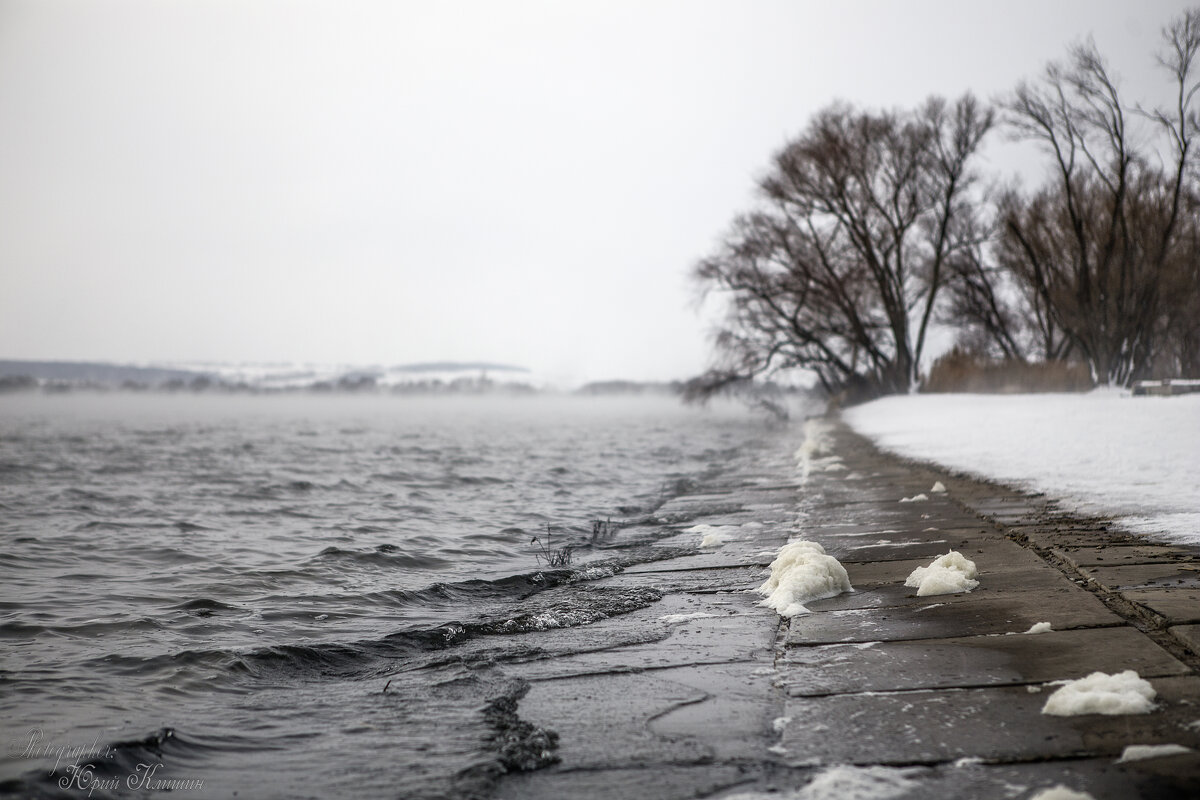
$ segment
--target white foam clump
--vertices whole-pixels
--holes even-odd
[[[938,493],[938,494],[947,492],[945,485],[940,481],[935,481],[935,482],[930,490],[930,493]]]
[[[1145,745],[1130,745],[1125,747],[1116,763],[1126,763],[1192,752],[1191,748],[1177,744]]]
[[[1052,632],[1053,628],[1050,622],[1038,622],[1031,626],[1028,630],[1023,633],[1028,634],[1039,634],[1047,632]]]
[[[1089,714],[1118,715],[1148,713],[1153,710],[1156,692],[1149,682],[1143,679],[1133,669],[1110,675],[1102,672],[1094,672],[1087,676],[1067,683],[1050,695],[1042,709],[1043,714],[1058,716],[1073,716]]]
[[[913,768],[898,768],[879,766],[859,767],[844,765],[835,765],[822,770],[805,787],[785,793],[745,792],[726,796],[723,800],[891,800],[909,795],[920,783],[911,777],[917,770]],[[769,749],[786,755],[786,749],[777,746]]]
[[[807,541],[795,541],[782,546],[770,566],[770,576],[757,590],[766,597],[760,604],[775,609],[783,618],[809,612],[804,603],[853,591],[845,569],[836,558],[826,555],[824,550],[818,543]]]
[[[914,770],[879,766],[861,767],[837,765],[823,770],[796,794],[797,800],[889,800],[907,795],[915,789],[918,783],[909,777]]]
[[[918,589],[917,596],[927,596],[971,591],[980,584],[976,579],[977,571],[975,563],[956,551],[952,550],[937,558],[928,567],[919,567],[913,570],[905,581],[905,586]]]
[[[910,497],[903,498],[898,502],[903,503],[907,503],[924,502],[929,500],[928,495],[921,493]]]
[[[801,461],[831,454],[831,441],[829,436],[832,426],[827,422],[819,418],[814,417],[807,420],[804,425],[805,439],[795,454],[796,458]]]
[[[812,470],[814,461],[823,457],[832,455],[832,441],[830,435],[833,427],[827,422],[817,418],[808,419],[804,426],[805,439],[795,454],[797,465],[801,472],[803,477],[807,478]]]
[[[696,533],[702,536],[700,547],[704,548],[721,546],[727,541],[730,534],[738,530],[738,526],[716,526],[705,524],[699,524],[686,529],[684,533]]]
[[[1061,784],[1042,790],[1030,798],[1030,800],[1095,800],[1094,796],[1086,792],[1073,790],[1063,784]]]

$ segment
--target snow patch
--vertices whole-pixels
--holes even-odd
[[[928,495],[921,493],[911,497],[903,498],[898,502],[903,503],[907,503],[924,502],[929,500]]]
[[[930,490],[930,493],[937,493],[939,494],[948,492],[945,486],[941,481],[935,481],[935,482]]]
[[[1124,748],[1120,757],[1115,763],[1124,763],[1151,759],[1184,753],[1192,752],[1191,748],[1177,744],[1146,745],[1129,745]]]
[[[1094,672],[1083,678],[1067,682],[1053,693],[1047,700],[1042,710],[1043,714],[1058,716],[1072,716],[1090,714],[1117,715],[1150,713],[1153,709],[1156,692],[1148,681],[1144,680],[1133,669],[1110,675],[1102,672]]]
[[[834,558],[825,554],[824,549],[818,543],[807,541],[795,541],[782,546],[770,567],[770,577],[756,590],[766,598],[760,604],[775,609],[783,618],[809,612],[804,603],[853,591],[845,568]]]
[[[779,717],[773,720],[772,725],[774,732],[781,733],[792,720],[792,716],[782,716],[784,717]]]
[[[975,563],[956,551],[952,550],[938,557],[927,567],[919,567],[913,570],[905,581],[905,586],[918,589],[917,596],[927,596],[971,591],[979,585]]]
[[[893,396],[844,410],[841,417],[856,431],[873,439],[880,447],[910,458],[928,461],[1055,496],[1085,513],[1120,514],[1122,525],[1135,531],[1192,543],[1200,542],[1200,424],[1200,393],[1167,398],[1130,397],[1127,392],[1102,391],[1085,394],[1042,394],[1008,395],[926,394]]]
[[[1023,633],[1028,634],[1039,634],[1052,631],[1053,629],[1051,623],[1047,622],[1038,622],[1031,626],[1028,630]]]

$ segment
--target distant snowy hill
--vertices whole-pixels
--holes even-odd
[[[118,364],[99,362],[0,360],[0,378],[17,388],[21,379],[31,379],[32,385],[172,388],[200,390],[221,387],[267,391],[278,390],[422,390],[479,391],[497,389],[539,391],[557,387],[554,381],[521,366],[484,362],[433,362],[382,366],[349,364],[178,362],[143,364]]]

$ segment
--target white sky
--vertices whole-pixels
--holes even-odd
[[[1064,53],[1066,45],[1090,32],[1137,97],[1166,86],[1153,68],[1158,31],[1186,2],[702,2],[353,2],[0,0],[0,357],[132,361],[293,361],[389,364],[433,360],[488,360],[519,364],[566,380],[687,378],[707,365],[707,326],[686,273],[749,200],[771,153],[835,97],[870,106],[912,106],[931,93],[995,95]]]

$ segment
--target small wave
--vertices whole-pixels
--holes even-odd
[[[347,561],[359,564],[414,569],[436,569],[445,566],[452,562],[437,557],[401,552],[397,546],[383,543],[372,550],[350,550],[333,546],[327,547],[316,555],[314,559]]]
[[[587,625],[605,619],[645,608],[662,598],[662,592],[653,588],[630,589],[597,589],[584,589],[569,597],[500,620],[468,626],[467,630],[486,635],[516,634]]]
[[[169,606],[170,610],[182,611],[199,616],[209,616],[221,612],[242,611],[244,610],[211,598],[198,598]]]
[[[122,531],[146,529],[159,529],[175,527],[175,524],[158,522],[121,522],[105,520],[94,520],[76,526],[73,530],[78,531],[100,530],[105,531]]]
[[[466,486],[497,485],[511,483],[508,479],[491,476],[475,476],[465,475],[449,474],[440,482],[441,488],[451,488],[457,486]]]
[[[384,473],[375,473],[370,476],[373,479],[394,482],[411,482],[417,480],[417,476],[412,473],[401,471],[395,471]]]

